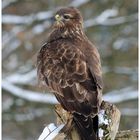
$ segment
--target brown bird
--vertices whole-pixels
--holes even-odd
[[[57,99],[65,110],[69,111],[73,116],[73,121],[76,125],[77,129],[81,136],[81,140],[98,140],[98,114],[101,103],[102,97],[102,76],[100,58],[99,54],[96,48],[88,39],[84,32],[83,27],[83,19],[78,9],[71,7],[62,8],[56,12],[55,17],[55,21],[53,25],[52,31],[49,36],[46,44],[44,44],[38,54],[37,63],[38,74],[39,82],[43,84],[55,95]]]

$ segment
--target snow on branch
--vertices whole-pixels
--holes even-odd
[[[2,23],[7,24],[24,24],[29,25],[33,23],[35,21],[46,20],[52,17],[53,13],[52,11],[45,11],[47,12],[44,11],[42,12],[40,12],[36,14],[32,14],[28,16],[24,16],[14,15],[10,15],[4,14],[2,17]]]
[[[2,43],[3,41],[2,46],[3,47],[2,50],[3,54],[2,57],[3,61],[5,59],[13,52],[22,44],[22,41],[17,38],[17,36],[19,33],[24,31],[25,29],[25,27],[21,26],[16,26],[12,28],[13,29],[9,31],[11,32],[4,32],[2,38]]]
[[[49,94],[45,94],[41,93],[28,90],[23,89],[16,86],[10,83],[5,80],[2,80],[2,88],[7,91],[14,95],[15,96],[16,96],[23,99],[34,102],[46,103],[51,104],[57,104],[58,102],[54,96]]]
[[[32,70],[26,73],[22,74],[17,73],[17,72],[7,76],[8,77],[3,78],[8,82],[9,82],[13,84],[24,85],[32,85],[29,83],[33,82],[31,83],[34,84],[33,80],[35,79],[37,74],[36,69],[32,69]],[[112,69],[109,68],[105,66],[104,68],[103,66],[103,72],[104,74],[109,72],[113,72],[112,71],[118,74],[134,75],[138,74],[137,73],[137,68],[133,67],[135,68],[123,67],[116,67]]]
[[[9,46],[9,42],[14,42],[12,41],[16,40],[16,35],[21,32],[25,30],[25,27],[21,26],[16,26],[11,29],[13,30],[10,30],[10,32],[3,31],[2,41],[3,43],[2,42],[3,49],[5,46]]]
[[[108,10],[104,10],[101,14],[96,17],[92,19],[90,19],[86,21],[85,20],[84,26],[85,24],[85,28],[97,25],[107,20],[108,18],[117,16],[118,14],[118,10],[116,9],[106,9]]]
[[[120,24],[122,24],[128,22],[132,22],[138,20],[138,14],[137,13],[127,16],[123,16],[115,18],[109,19],[99,24],[101,25],[110,26],[114,26]]]
[[[131,67],[119,67],[119,66],[112,68],[112,69],[106,66],[104,66],[102,67],[103,71],[104,74],[109,72],[113,72],[119,74],[132,75],[137,74],[137,67],[129,68]]]
[[[138,15],[137,13],[127,16],[116,17],[118,14],[118,10],[116,9],[108,9],[104,11],[102,13],[96,17],[92,19],[90,19],[84,22],[84,27],[86,28],[98,25],[109,26],[113,26],[121,24],[128,22],[132,22],[138,20]],[[115,18],[110,18],[113,17]]]
[[[2,17],[2,23],[7,24],[27,24],[32,23],[33,19],[34,18],[30,15],[31,16],[24,16],[12,15],[4,14]]]
[[[7,58],[7,56],[8,56],[14,51],[21,45],[21,41],[18,39],[16,39],[9,44],[11,45],[7,45],[9,46],[4,48],[2,58],[3,60]]]
[[[127,16],[116,17],[119,14],[118,9],[106,9],[108,10],[104,10],[101,14],[96,17],[92,19],[87,20],[84,24],[86,29],[87,28],[92,26],[101,25],[108,26],[112,26],[120,24],[127,22],[131,22],[136,20],[138,19],[138,15],[137,13]],[[44,12],[40,12],[36,14],[32,14],[28,16],[9,15],[3,15],[2,18],[2,23],[9,24],[31,24],[35,21],[45,20],[51,18],[53,14],[53,12],[51,11],[42,11]],[[82,0],[81,2],[77,3],[76,7],[77,7],[85,3],[86,2],[88,2],[88,0]],[[75,5],[73,4],[77,2],[75,1],[70,4],[71,5]],[[112,18],[110,17],[115,17],[117,18]]]
[[[45,22],[39,23],[34,25],[31,30],[30,33],[30,38],[35,37],[35,35],[41,34],[43,32],[50,27],[50,22],[48,22],[51,17],[52,17],[53,13],[52,11],[48,11],[44,12],[44,11],[36,14],[32,14],[28,16],[9,15],[3,15],[2,18],[2,22],[5,24],[22,24],[27,25],[32,24],[32,22],[36,21],[45,20]],[[86,20],[84,23],[84,27],[86,28],[98,25],[108,26],[112,26],[122,24],[128,22],[132,22],[138,19],[138,15],[137,13],[132,15],[119,17],[115,17],[118,15],[118,9],[106,9],[108,10],[104,10],[101,14],[94,18]],[[5,52],[3,56],[5,58],[3,58],[4,60],[7,56],[8,55],[19,47],[21,43],[19,40],[12,40],[9,38],[11,37],[6,37],[5,36],[6,40],[6,42],[4,38],[3,40],[4,42],[3,46],[4,46],[10,42],[14,42],[12,44],[7,47],[11,49],[9,49],[4,51]],[[22,31],[26,29],[26,28],[20,25],[18,28],[18,30]],[[14,33],[14,36],[19,33],[19,31],[16,33]],[[14,28],[13,31],[17,30],[17,28]],[[83,2],[86,2],[86,0],[83,0]],[[10,39],[11,40],[8,40],[6,39]],[[76,2],[75,0],[74,2]],[[15,44],[16,42],[16,46]],[[88,0],[87,1],[88,3]],[[81,3],[82,5],[82,2]],[[80,7],[80,4],[79,5]]]
[[[79,7],[82,5],[83,5],[91,0],[73,0],[75,1],[71,2],[70,6]]]
[[[33,80],[35,78],[36,78],[37,73],[36,69],[34,69],[29,72],[25,74],[20,74],[16,73],[9,76],[5,78],[5,80],[13,84],[27,84]]]
[[[14,85],[9,82],[5,80],[2,80],[2,88],[15,96],[22,98],[29,101],[45,103],[51,104],[55,104],[58,103],[58,102],[54,96],[54,95],[49,94],[45,93],[43,94],[39,92],[29,91],[31,90],[26,90]],[[103,97],[103,99],[112,103],[118,103],[130,100],[137,99],[138,97],[138,91],[133,89],[132,87],[126,87],[128,88],[124,88],[120,90],[116,90],[105,94]]]
[[[105,101],[108,101],[112,103],[118,103],[130,100],[137,99],[138,97],[138,91],[133,89],[133,87],[128,87],[118,90],[114,90],[104,95],[103,98]]]
[[[2,16],[2,23],[7,24],[24,24],[29,25],[33,23],[35,21],[47,20],[48,19],[52,17],[53,13],[53,11],[43,11],[41,12],[40,12],[36,14],[31,14],[28,16],[11,15],[5,14]],[[69,5],[72,6],[78,7],[88,2],[90,0],[82,0],[78,1],[80,0],[76,0],[74,1]]]

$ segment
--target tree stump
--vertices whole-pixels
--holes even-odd
[[[137,140],[138,138],[138,132],[137,130],[133,130],[123,131],[118,132],[118,130],[120,119],[121,114],[119,110],[118,110],[116,106],[110,103],[103,101],[100,108],[99,117],[99,140]],[[50,125],[46,127],[40,136],[38,140],[80,140],[79,134],[78,133],[75,127],[72,128],[71,132],[67,135],[61,131],[61,130],[66,123],[67,123],[68,119],[72,117],[72,115],[68,112],[62,108],[60,104],[59,104],[55,106],[55,111],[57,115],[57,126],[56,126],[53,124]],[[46,132],[45,130],[46,128]]]

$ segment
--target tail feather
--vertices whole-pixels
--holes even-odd
[[[96,116],[93,118],[90,116],[86,116],[79,114],[75,113],[73,114],[74,118],[74,121],[77,129],[81,137],[81,140],[98,140],[98,116]]]

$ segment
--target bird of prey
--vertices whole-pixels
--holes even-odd
[[[57,99],[65,110],[69,111],[73,116],[73,120],[80,135],[82,140],[98,140],[98,114],[102,99],[102,76],[100,58],[99,54],[95,46],[89,40],[85,34],[83,28],[83,19],[79,10],[73,7],[65,7],[58,10],[55,15],[55,20],[53,24],[51,33],[50,33],[46,44],[43,45],[38,54],[37,61],[37,66],[38,76],[39,82],[43,84],[55,95]]]

